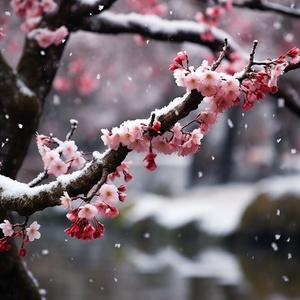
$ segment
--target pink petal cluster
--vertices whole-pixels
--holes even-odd
[[[82,157],[82,152],[78,151],[74,141],[69,140],[62,142],[57,139],[52,138],[42,135],[36,134],[36,141],[39,152],[41,154],[44,165],[48,173],[55,176],[59,176],[68,173],[71,168],[80,169],[84,166],[86,162],[83,156]],[[56,148],[52,149],[51,150],[50,145],[56,144],[60,145]]]
[[[107,180],[112,182],[113,181],[117,178],[120,178],[123,174],[124,181],[127,182],[131,181],[133,178],[133,177],[130,172],[130,168],[132,163],[132,161],[127,162],[123,161],[116,169],[115,171],[109,174]]]
[[[5,37],[5,33],[3,27],[0,27],[0,41]]]
[[[117,208],[114,205],[119,201],[124,202],[126,196],[125,192],[126,188],[125,185],[120,185],[117,189],[116,185],[104,183],[100,188],[98,194],[95,199],[94,203],[86,203],[71,211],[67,213],[67,217],[73,224],[68,228],[64,231],[71,237],[76,237],[77,239],[90,240],[102,237],[104,232],[104,225],[99,222],[96,218],[98,216],[102,216],[108,218],[112,218],[117,216],[119,212]],[[72,207],[69,205],[72,200],[66,191],[64,194],[60,199],[62,204],[66,207]]]
[[[40,232],[38,231],[40,227],[40,225],[35,221],[27,228],[26,229],[26,233],[29,241],[31,242],[35,239],[39,239],[41,236]]]
[[[11,0],[10,4],[13,9],[15,13],[15,14],[24,19],[25,19],[25,21],[21,26],[22,30],[26,31],[24,32],[29,32],[33,30],[37,25],[40,21],[43,13],[49,13],[54,12],[57,7],[57,3],[52,0],[40,0],[42,1],[34,0]]]
[[[40,225],[35,220],[29,227],[25,228],[26,224],[13,224],[8,221],[9,220],[4,220],[4,222],[0,224],[0,227],[2,230],[4,237],[0,239],[0,251],[9,251],[11,248],[10,241],[13,236],[19,237],[22,239],[22,243],[19,252],[19,256],[25,256],[26,254],[26,250],[24,246],[26,242],[31,242],[41,237],[41,235],[39,231]],[[16,230],[14,228],[18,226],[23,228]]]
[[[5,219],[3,223],[0,224],[0,229],[2,229],[3,235],[6,236],[11,236],[15,233],[14,232],[12,225],[9,221]]]
[[[164,4],[158,2],[160,1],[154,0],[127,0],[126,2],[128,6],[129,6],[134,10],[141,14],[151,14],[155,15],[162,16],[166,13],[167,9],[167,6]]]
[[[207,25],[206,29],[201,35],[202,40],[207,41],[214,41],[215,38],[212,32],[212,27],[215,27],[219,26],[221,18],[227,11],[231,10],[232,6],[232,0],[226,0],[222,2],[222,6],[220,5],[216,5],[211,7],[207,7],[205,11],[203,12],[198,12],[195,17],[195,20],[198,22],[203,23]]]
[[[54,81],[53,85],[54,89],[60,92],[69,92],[72,90],[76,89],[81,96],[86,96],[92,94],[98,88],[99,84],[100,75],[98,74],[97,76],[93,74],[84,66],[84,62],[81,57],[77,57],[72,59],[69,64],[67,70],[68,73],[66,75],[64,74],[57,75]]]
[[[47,48],[52,45],[57,45],[61,44],[68,35],[69,34],[68,30],[65,26],[61,26],[55,30],[51,30],[47,28],[38,28],[34,30],[31,31],[31,33],[41,48]]]

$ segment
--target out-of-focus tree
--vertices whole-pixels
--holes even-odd
[[[0,224],[3,234],[0,244],[0,294],[3,299],[41,299],[41,295],[24,268],[19,257],[26,255],[26,243],[40,238],[39,225],[35,220],[29,225],[29,218],[36,212],[49,207],[61,205],[70,210],[66,217],[73,223],[66,231],[70,236],[88,240],[101,237],[105,228],[95,217],[99,215],[110,218],[118,214],[116,203],[125,200],[125,185],[114,186],[113,179],[123,175],[125,182],[131,179],[128,163],[124,162],[130,151],[145,152],[144,167],[151,171],[156,169],[156,157],[159,152],[166,155],[173,153],[183,156],[197,153],[203,136],[223,113],[241,103],[242,109],[250,109],[258,99],[262,99],[268,94],[278,94],[285,102],[285,106],[299,116],[300,109],[290,88],[293,81],[285,74],[290,71],[297,72],[300,58],[296,38],[288,34],[277,36],[284,27],[299,27],[299,22],[279,22],[285,16],[298,20],[300,15],[299,8],[293,5],[263,1],[211,1],[176,1],[168,2],[127,0],[126,4],[113,0],[11,0],[1,4],[0,100],[1,106],[0,156],[1,166],[0,191]],[[102,125],[116,125],[128,117],[135,119],[139,113],[144,117],[146,110],[148,118],[125,122],[111,130],[102,130],[102,140],[109,149],[100,155],[98,146],[90,157],[81,152],[71,139],[78,123],[74,118],[81,114],[83,120],[94,123],[100,135],[99,115],[103,120]],[[71,129],[64,140],[36,133],[48,100],[71,119]],[[14,180],[26,155],[31,140],[34,135],[44,166],[44,171],[28,184]],[[278,14],[278,21],[267,15],[261,25],[268,29],[257,35],[258,27],[253,26],[249,10],[264,11]],[[176,96],[170,78],[166,73],[170,60],[177,51],[177,56],[169,68],[173,71],[177,85],[186,89],[186,93],[170,102]],[[207,60],[193,47],[190,55],[178,45],[173,43],[189,42],[201,46]],[[73,110],[66,113],[64,109],[65,94],[72,99]],[[12,210],[25,217],[23,223],[15,223],[11,215]],[[116,43],[108,35],[131,34],[129,38],[120,37],[122,44]],[[277,49],[270,49],[269,42],[271,35],[279,41]],[[160,56],[161,44],[155,44],[154,40],[169,43],[164,54]],[[233,143],[229,136],[225,152],[231,152],[230,147]],[[84,102],[89,94],[98,101]],[[180,125],[178,121],[190,117],[186,125]],[[250,45],[259,36],[262,52],[257,46],[257,41]],[[82,144],[85,139],[89,142],[89,136],[83,135],[80,139]],[[16,247],[13,237],[21,241],[21,245]],[[49,176],[50,183],[39,185]],[[278,87],[278,79],[282,74],[284,79]],[[163,103],[167,106],[161,109],[154,108]],[[196,61],[196,67],[190,66],[190,61]],[[72,206],[76,199],[78,204],[75,210]],[[274,26],[266,27],[270,19]],[[139,84],[147,79],[146,87]],[[239,44],[233,37],[240,36]],[[206,105],[196,112],[200,104]],[[85,53],[76,52],[79,47]]]

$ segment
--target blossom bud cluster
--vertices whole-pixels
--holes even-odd
[[[85,164],[86,162],[81,152],[77,150],[78,148],[73,140],[69,140],[62,142],[55,138],[49,137],[44,135],[36,134],[36,141],[39,152],[42,157],[43,162],[48,174],[52,174],[56,176],[62,175],[68,173],[72,167],[77,169],[81,169]],[[59,146],[51,150],[50,146],[55,144]]]
[[[206,29],[201,35],[202,40],[207,41],[214,41],[214,36],[211,29],[214,27],[219,26],[221,18],[226,12],[231,10],[232,6],[232,0],[224,0],[221,7],[221,5],[216,5],[212,7],[207,7],[205,11],[203,12],[199,12],[196,14],[195,19],[197,22],[204,23],[207,27]]]
[[[13,236],[19,237],[22,239],[22,243],[19,252],[19,256],[25,256],[26,254],[25,243],[35,241],[33,240],[38,239],[42,236],[41,235],[39,231],[40,226],[35,220],[27,229],[25,224],[13,224],[9,222],[9,221],[5,219],[3,223],[0,223],[0,229],[1,229],[4,236],[4,237],[0,239],[0,251],[8,251],[11,249],[10,240]],[[17,230],[16,229],[17,225],[18,226],[22,228]]]
[[[29,37],[35,38],[39,46],[43,48],[47,48],[51,45],[58,45],[68,36],[68,31],[66,27],[62,26],[54,30],[51,30],[47,28],[36,28],[41,20],[43,13],[50,13],[55,11],[57,7],[57,3],[52,0],[11,0],[10,4],[14,11],[16,15],[17,15],[25,20],[21,27],[22,30],[27,33]]]
[[[278,89],[278,77],[283,74],[285,69],[288,65],[295,64],[300,61],[300,48],[294,47],[284,55],[274,60],[268,60],[262,63],[264,66],[263,70],[254,71],[250,67],[250,71],[246,74],[237,73],[230,75],[212,70],[207,61],[204,60],[201,66],[197,68],[190,66],[187,53],[183,50],[178,53],[174,60],[174,63],[170,65],[169,69],[173,71],[177,85],[186,88],[188,92],[195,90],[201,93],[204,98],[203,101],[207,103],[208,107],[198,114],[195,120],[199,123],[201,134],[206,134],[210,126],[216,122],[218,115],[227,109],[240,103],[241,99],[243,100],[242,109],[250,109],[257,100],[264,98],[267,93],[276,93]]]
[[[107,218],[113,218],[117,216],[119,212],[117,208],[114,205],[119,201],[124,202],[126,197],[125,192],[126,188],[124,184],[120,185],[117,189],[116,185],[104,183],[100,188],[98,194],[95,198],[93,203],[84,203],[77,208],[72,210],[67,213],[67,217],[73,224],[68,228],[65,231],[69,236],[84,240],[90,240],[102,237],[104,233],[104,225],[97,220],[95,216],[101,216]],[[66,191],[60,199],[62,204],[65,209],[72,209],[72,202],[75,198],[70,197]]]
[[[191,132],[183,131],[182,126],[178,123],[175,124],[168,133],[160,134],[159,130],[160,126],[160,122],[156,121],[154,122],[153,126],[147,126],[141,121],[126,121],[119,127],[115,127],[110,131],[106,129],[102,130],[103,135],[101,137],[105,145],[112,149],[116,150],[122,145],[128,147],[128,148],[137,152],[146,152],[146,155],[144,159],[144,167],[149,170],[152,171],[156,169],[155,159],[158,152],[169,155],[173,153],[176,153],[181,156],[185,156],[197,152],[201,143],[202,135],[199,129],[196,129]],[[149,131],[156,132],[155,136],[149,134]]]
[[[163,16],[167,11],[167,7],[165,4],[161,3],[158,2],[160,1],[154,0],[138,0],[140,1],[132,0],[127,0],[126,2],[129,7],[141,14],[150,14],[154,15]]]

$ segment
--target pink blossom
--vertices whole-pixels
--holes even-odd
[[[127,0],[127,5],[128,5],[133,9],[141,14],[152,14],[156,15],[161,16],[165,14],[167,10],[167,6],[164,4],[160,3],[156,0],[139,1],[133,0]]]
[[[27,229],[26,227],[26,231],[28,238],[28,239],[31,243],[34,239],[39,239],[41,236],[40,232],[38,231],[40,227],[40,226],[35,220]]]
[[[203,111],[196,117],[196,121],[200,124],[201,133],[204,134],[206,134],[209,130],[210,126],[216,122],[217,118],[217,113],[214,111],[210,109],[207,109]]]
[[[0,251],[9,251],[11,249],[11,245],[9,243],[10,237],[3,237],[5,238],[1,238],[0,241]]]
[[[62,153],[67,160],[72,158],[75,154],[78,148],[75,144],[75,142],[71,140],[68,140],[63,143],[63,148]]]
[[[61,75],[57,75],[55,78],[53,85],[54,89],[61,92],[66,92],[70,91],[71,87],[71,83],[69,79],[65,76]]]
[[[62,26],[60,27],[53,32],[54,42],[55,45],[59,45],[67,36],[69,34],[68,29],[64,26]]]
[[[64,195],[60,197],[60,199],[61,203],[65,210],[66,209],[72,209],[72,199],[68,194],[67,192],[62,193],[64,194]]]
[[[216,39],[215,38],[211,30],[212,29],[207,29],[200,34],[202,35],[200,35],[202,40],[205,41],[212,42]]]
[[[97,201],[96,203],[95,201],[95,206],[96,206],[98,210],[98,214],[107,218],[112,218],[116,217],[119,213],[118,209],[115,207],[102,202],[103,201]]]
[[[40,4],[44,12],[52,12],[57,8],[57,4],[52,0],[42,0]]]
[[[54,150],[49,150],[51,149],[47,147],[48,148],[43,148],[47,150],[42,154],[43,153],[41,153],[44,164],[47,169],[53,161],[53,160],[57,159],[61,159],[59,158],[59,154]]]
[[[4,29],[1,27],[0,28],[0,42],[5,36]]]
[[[155,164],[155,159],[157,155],[158,154],[156,154],[152,152],[148,152],[145,157],[143,161],[144,161],[144,166],[147,170],[152,171],[154,171],[157,167],[156,162]]]
[[[84,72],[76,79],[77,87],[80,94],[84,96],[84,95],[88,95],[94,92],[97,88],[99,84],[99,82],[95,77],[90,74],[86,72]]]
[[[201,132],[199,128],[196,129],[195,128],[191,134],[187,134],[187,138],[183,143],[181,147],[178,152],[178,155],[183,156],[184,156],[196,153],[198,150],[201,143],[201,139],[203,138],[203,134]]]
[[[25,256],[27,252],[25,248],[23,247],[21,247],[18,253],[18,254],[20,257],[24,257]]]
[[[59,158],[54,158],[48,166],[47,170],[49,174],[53,174],[55,176],[59,176],[67,173],[68,169],[68,165],[64,162],[58,157]]]
[[[195,72],[189,72],[184,78],[184,86],[188,89],[186,90],[190,91],[194,89],[198,89],[198,85],[200,80],[198,74]]]
[[[109,205],[112,205],[118,202],[118,190],[116,186],[115,185],[103,184],[99,190],[100,196],[99,195],[100,200]]]
[[[71,160],[71,164],[73,168],[74,167],[79,170],[83,168],[86,162],[85,158],[83,157],[82,152],[78,151],[77,150]]]
[[[81,57],[77,57],[75,58],[69,63],[68,67],[68,71],[70,75],[76,75],[83,71],[83,59]]]
[[[47,48],[51,45],[54,44],[54,36],[52,31],[46,28],[40,28],[36,30],[34,37],[36,40],[38,44],[41,48]]]
[[[203,96],[207,96],[208,97],[213,96],[217,93],[219,88],[220,88],[221,83],[221,79],[220,74],[214,71],[208,70],[202,71],[204,72],[199,72],[198,68],[196,72],[197,72],[199,76],[199,82],[198,89]]]
[[[58,45],[65,39],[68,34],[68,29],[64,26],[60,27],[54,31],[50,30],[47,28],[39,28],[35,30],[34,38],[35,38],[38,44],[41,48],[47,48],[52,45]]]
[[[167,154],[171,154],[176,151],[176,149],[167,139],[165,135],[161,136],[157,136],[152,139],[152,147],[160,153]]]
[[[36,28],[37,24],[40,22],[41,18],[40,16],[36,17],[28,18],[21,24],[21,29],[25,32],[27,33],[31,31],[35,28]]]
[[[116,169],[116,171],[110,174],[109,173],[108,180],[113,182],[116,177],[120,178],[123,173],[125,182],[132,180],[133,176],[131,175],[129,170],[132,162],[131,161],[127,162],[123,161]]]
[[[75,209],[67,213],[66,217],[68,217],[66,218],[72,222],[75,222],[78,218],[78,209]]]
[[[6,219],[3,221],[5,222],[0,224],[0,228],[1,228],[4,235],[5,236],[12,236],[14,233],[14,229],[13,231],[12,224]]]
[[[186,70],[180,69],[175,69],[173,75],[175,79],[175,83],[179,86],[181,87],[185,87],[185,79],[187,72]]]
[[[84,206],[80,206],[78,212],[78,217],[81,218],[85,218],[89,220],[94,218],[96,215],[98,211],[96,207],[94,205],[90,204],[85,204]]]

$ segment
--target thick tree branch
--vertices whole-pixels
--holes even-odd
[[[110,150],[100,157],[100,154],[94,156],[93,160],[81,171],[77,171],[69,175],[65,175],[58,177],[56,181],[45,185],[31,188],[26,184],[17,182],[0,175],[0,204],[4,209],[15,211],[22,215],[30,215],[45,208],[60,205],[59,197],[63,195],[63,191],[67,191],[70,196],[75,196],[81,194],[86,194],[102,177],[114,171],[126,157],[131,150],[121,145],[117,150]],[[186,98],[179,100],[177,99],[170,103],[169,106],[154,112],[162,124],[162,132],[166,131],[178,121],[186,116],[193,110],[197,109],[203,98],[199,92],[193,90]]]
[[[89,17],[93,15],[97,15],[105,10],[107,10],[118,0],[99,0],[89,3],[88,3],[84,1],[76,1],[71,10],[73,20],[74,19],[76,18]]]
[[[264,11],[269,11],[277,13],[291,17],[299,18],[300,16],[300,9],[292,7],[288,7],[278,3],[272,3],[268,1],[262,0],[246,0],[244,1],[235,1],[234,0],[233,5],[237,7],[243,8],[247,7],[247,8],[259,10]]]
[[[279,89],[275,96],[276,96],[276,98],[280,97],[284,99],[285,103],[285,107],[298,117],[300,117],[300,104],[299,97],[296,91],[288,80],[284,80],[284,81],[279,82]]]
[[[106,11],[100,15],[83,19],[81,23],[78,23],[77,29],[104,34],[121,34],[128,33],[139,34],[143,36],[157,40],[173,42],[190,42],[202,45],[209,48],[214,52],[220,50],[223,46],[224,42],[224,38],[228,38],[230,46],[228,50],[229,52],[238,51],[243,54],[243,52],[241,48],[227,33],[220,29],[216,28],[212,28],[212,31],[215,37],[215,41],[208,41],[201,39],[201,34],[208,28],[204,25],[193,21],[177,20],[168,20],[152,15],[140,15],[135,13],[125,14],[116,14]]]

